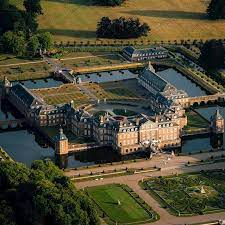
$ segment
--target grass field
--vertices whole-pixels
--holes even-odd
[[[87,190],[88,195],[90,196],[112,221],[117,222],[120,224],[132,223],[136,222],[139,223],[152,219],[153,214],[142,206],[142,204],[137,201],[133,196],[121,186],[119,185],[114,184],[112,185],[101,186],[89,188]],[[118,199],[120,203],[119,205],[118,203]]]
[[[85,39],[90,40],[95,38],[96,25],[102,16],[117,17],[121,16],[130,17],[139,17],[143,22],[147,22],[151,27],[152,30],[149,36],[152,40],[192,39],[199,38],[205,39],[212,38],[225,38],[225,21],[210,21],[206,19],[205,13],[209,0],[156,0],[130,0],[121,7],[108,8],[106,7],[92,6],[90,3],[91,0],[43,0],[42,4],[44,11],[44,15],[39,17],[40,28],[45,31],[50,31],[54,36],[56,41],[80,41]],[[14,4],[22,8],[22,4],[23,0],[9,0]]]
[[[207,128],[209,126],[209,122],[194,111],[190,110],[191,111],[187,111],[186,113],[188,121],[187,126],[184,128],[187,129],[192,130],[202,128]]]
[[[208,172],[204,172],[196,174],[186,174],[177,176],[161,178],[155,178],[145,182],[144,184],[146,189],[149,190],[152,195],[161,203],[164,208],[169,208],[169,210],[177,215],[181,214],[188,215],[209,213],[219,211],[225,210],[225,200],[224,196],[225,180],[224,181],[225,175],[224,171],[212,171]]]

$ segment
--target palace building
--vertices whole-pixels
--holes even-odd
[[[142,49],[135,49],[134,47],[130,46],[125,48],[124,48],[122,52],[122,55],[130,61],[137,62],[141,61],[145,61],[155,59],[160,59],[167,58],[169,53],[168,50],[162,47],[158,47]]]
[[[139,84],[149,91],[152,97],[152,102],[154,102],[155,116],[149,116],[142,114],[130,117],[110,115],[109,112],[101,116],[96,116],[80,108],[75,108],[73,102],[57,106],[49,105],[40,97],[36,95],[22,84],[11,85],[6,78],[2,84],[8,99],[25,117],[31,126],[41,127],[48,126],[58,126],[65,127],[76,136],[81,137],[89,138],[95,141],[98,146],[110,146],[120,154],[123,155],[148,149],[156,152],[160,149],[164,149],[181,146],[182,128],[187,125],[187,119],[184,108],[182,106],[183,101],[187,101],[188,97],[187,93],[182,90],[178,90],[172,85],[165,80],[156,73],[151,65],[141,71],[137,79]],[[68,140],[61,128],[59,133],[55,139],[55,150],[57,154],[66,154],[70,151]],[[218,111],[212,119],[212,128],[217,133],[223,132],[224,128],[224,121]]]

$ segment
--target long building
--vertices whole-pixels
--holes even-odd
[[[168,50],[162,47],[156,47],[141,49],[137,49],[131,46],[127,47],[125,47],[122,52],[122,55],[130,61],[137,62],[144,61],[148,61],[154,59],[160,59],[167,58],[169,53]]]

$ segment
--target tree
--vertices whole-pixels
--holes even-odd
[[[44,33],[39,34],[38,37],[41,49],[44,50],[44,49],[49,50],[51,47],[53,43],[52,35],[48,32],[44,32]]]
[[[7,0],[0,0],[0,10],[7,9],[9,5],[9,1]]]
[[[25,0],[24,3],[23,2],[25,8],[27,12],[32,14],[35,15],[39,15],[43,14],[41,5],[40,0]]]
[[[97,37],[104,38],[115,38],[122,39],[133,38],[137,38],[141,36],[146,36],[150,30],[150,27],[145,23],[142,24],[138,18],[129,18],[127,19],[123,17],[111,20],[111,19],[107,17],[103,17],[97,25],[97,29],[96,31]]]
[[[209,18],[214,20],[219,19],[225,19],[225,0],[211,0],[211,1],[207,9],[207,14]]]
[[[126,1],[124,0],[94,0],[93,3],[97,5],[106,6],[116,6],[120,5]]]
[[[209,41],[207,41],[203,46],[201,50],[201,54],[199,59],[200,63],[208,69],[216,69],[220,68],[224,65],[225,53],[225,48],[222,42],[221,41],[211,40]]]
[[[14,6],[9,5],[6,9],[2,10],[0,8],[0,35],[10,30],[12,31],[14,29],[14,25],[17,21],[22,19],[22,15],[20,11]]]
[[[4,163],[0,163],[0,190],[3,190],[17,187],[18,186],[20,182],[25,182],[30,178],[28,178],[30,173],[27,167],[20,163],[7,162]]]
[[[40,47],[40,45],[38,37],[36,35],[32,37],[31,37],[28,42],[27,45],[27,51],[29,55],[34,56],[36,55],[38,50]]]
[[[7,180],[12,180],[8,185],[1,189],[0,206],[0,224],[6,225],[22,225],[26,224],[31,225],[41,224],[50,225],[71,225],[75,224],[86,225],[99,225],[100,223],[95,207],[88,196],[75,189],[73,183],[67,178],[63,174],[52,162],[37,161],[32,164],[30,169],[18,163],[4,162],[0,162],[0,186],[2,181]],[[12,179],[15,175],[15,182]]]

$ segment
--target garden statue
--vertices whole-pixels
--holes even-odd
[[[200,190],[201,194],[205,194],[206,192],[204,189],[203,185],[201,188],[201,192]]]
[[[118,205],[121,205],[121,203],[118,199]]]

